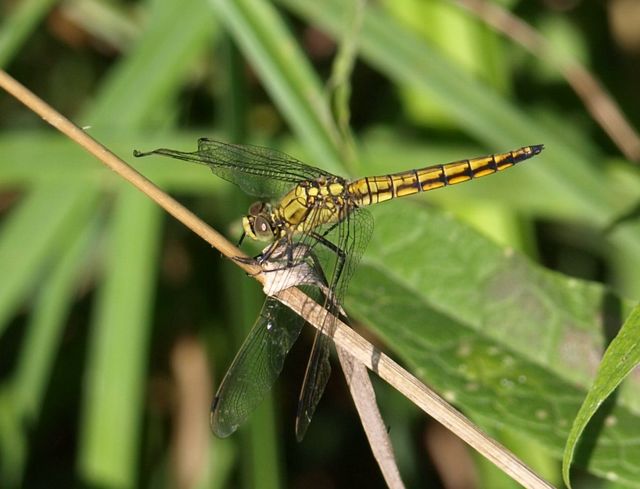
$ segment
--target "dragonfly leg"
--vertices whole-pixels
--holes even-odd
[[[261,265],[273,259],[274,254],[281,246],[285,246],[288,254],[290,246],[286,246],[287,244],[287,237],[282,238],[273,242],[264,250],[260,254],[256,255],[254,259]]]
[[[238,263],[249,264],[257,264],[261,266],[267,261],[269,260],[274,251],[279,245],[279,241],[271,243],[266,250],[257,255],[253,257],[235,256],[231,258]],[[262,272],[255,273],[249,273],[248,275],[253,277],[257,275]]]
[[[312,233],[312,235],[317,241],[336,254],[337,258],[337,263],[335,273],[332,279],[331,290],[333,290],[333,288],[338,282],[342,273],[346,260],[346,255],[345,251],[326,238],[325,235],[329,233],[335,226],[333,226],[326,231],[322,234]],[[333,298],[330,299],[333,301]]]
[[[302,247],[292,242],[286,242],[282,244],[279,241],[275,249],[279,249],[280,245],[284,247],[284,253],[286,253],[286,261],[282,260],[283,254],[274,256],[276,250],[269,249],[262,253],[257,259],[259,263],[269,262],[270,266],[276,263],[282,264],[276,267],[270,267],[266,272],[273,272],[289,270],[305,262],[311,261],[315,267],[316,263],[312,254],[308,251],[304,251],[303,254],[296,253],[303,248]]]

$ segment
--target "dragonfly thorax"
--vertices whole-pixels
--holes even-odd
[[[246,235],[253,239],[263,241],[275,241],[287,236],[308,233],[323,225],[335,223],[345,218],[348,213],[352,210],[353,206],[345,191],[346,185],[345,180],[339,177],[328,179],[324,178],[320,179],[303,181],[296,185],[275,204],[256,202],[249,208],[249,212],[243,219],[243,227]]]
[[[331,178],[324,177],[314,180],[302,181],[280,199],[273,211],[274,221],[281,223],[283,228],[288,228],[288,232],[293,234],[313,232],[323,225],[335,223],[343,219],[352,208],[351,202],[346,192],[346,181],[340,177],[335,176]]]

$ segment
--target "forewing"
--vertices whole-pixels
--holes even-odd
[[[286,356],[299,335],[304,321],[297,315],[274,299],[268,297],[256,322],[225,375],[212,404],[211,413],[211,428],[217,436],[224,437],[231,435],[247,418],[254,410],[270,389],[282,370],[283,364]]]
[[[134,152],[134,156],[145,156],[153,154],[161,155],[205,165],[209,167],[214,174],[237,185],[248,194],[264,198],[277,198],[282,196],[300,181],[317,179],[321,177],[330,177],[330,173],[305,164],[286,154],[272,149],[258,146],[229,144],[201,137],[198,141],[198,150],[194,152],[184,152],[163,148],[144,153]]]

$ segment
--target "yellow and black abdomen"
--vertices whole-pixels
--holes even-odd
[[[542,151],[543,145],[523,147],[514,151],[470,159],[382,176],[367,177],[348,183],[347,192],[354,196],[356,205],[363,206],[373,204],[396,198],[455,184],[501,171],[538,154]]]

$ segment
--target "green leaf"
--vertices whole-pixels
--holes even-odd
[[[97,228],[95,224],[87,226],[87,222],[79,221],[77,230],[67,235],[68,242],[58,262],[52,266],[51,274],[43,279],[33,305],[33,313],[29,319],[13,377],[2,390],[0,397],[11,404],[6,407],[11,415],[4,418],[5,424],[0,423],[0,430],[4,433],[0,438],[17,438],[10,443],[0,445],[1,457],[5,462],[2,470],[12,485],[19,486],[19,481],[23,477],[25,463],[28,457],[29,433],[37,423],[59,346],[61,342],[69,312],[75,299],[76,284],[80,270],[86,266],[86,256],[89,244]]]
[[[69,242],[68,235],[84,225],[87,214],[93,209],[89,202],[93,199],[94,189],[90,186],[77,186],[58,181],[58,185],[43,185],[35,186],[10,214],[0,230],[0,277],[4,277],[4,282],[0,290],[0,336],[10,319],[24,303],[46,267],[50,266]]]
[[[403,25],[431,43],[434,47],[466,72],[487,81],[504,93],[511,80],[510,67],[514,60],[504,55],[503,49],[507,43],[502,41],[496,33],[458,5],[445,0],[429,1],[409,0],[402,2],[387,1],[383,3],[385,12],[399,19]],[[428,97],[424,90],[416,89],[414,85],[401,84],[401,93],[407,113],[413,120],[428,127],[446,127],[452,124],[448,109],[442,108],[437,97]],[[430,23],[425,23],[423,19],[430,19]],[[457,122],[453,121],[453,128],[457,127]]]
[[[69,243],[59,260],[52,269],[50,275],[44,279],[33,305],[33,313],[27,326],[24,341],[12,382],[12,392],[17,411],[23,420],[21,424],[31,427],[35,422],[40,412],[42,401],[46,390],[48,378],[53,369],[55,357],[66,325],[67,316],[75,298],[76,286],[80,273],[85,270],[89,245],[95,237],[97,230],[97,221],[81,223],[83,227],[77,230],[77,234],[69,234]]]
[[[211,0],[242,51],[255,68],[275,102],[288,120],[292,128],[320,163],[335,170],[339,161],[336,145],[336,130],[318,80],[311,67],[276,11],[270,3],[260,0]]]
[[[109,77],[102,83],[94,104],[83,118],[95,129],[123,132],[150,125],[150,120],[164,113],[172,96],[184,82],[185,73],[191,68],[196,57],[201,53],[211,40],[215,27],[215,19],[213,15],[207,15],[207,5],[205,0],[186,0],[179,2],[155,1],[148,27],[130,54],[110,72]]]
[[[501,444],[514,453],[518,454],[519,458],[539,476],[548,482],[554,487],[561,487],[561,480],[560,465],[557,460],[535,440],[520,433],[511,430],[507,427],[501,431],[490,427],[482,426],[486,433]],[[522,487],[519,483],[512,479],[486,459],[477,453],[473,453],[476,468],[479,478],[478,487],[485,487],[493,489],[518,489]]]
[[[627,308],[600,285],[566,277],[543,269],[512,250],[502,248],[446,214],[405,201],[375,207],[376,228],[369,250],[356,274],[346,302],[350,314],[379,333],[425,382],[489,427],[506,428],[536,440],[559,459],[572,422],[590,383],[605,341],[604,334],[605,321],[614,324]],[[637,379],[630,379],[611,414],[616,421],[601,431],[589,460],[580,460],[592,472],[638,487],[640,467],[640,420],[637,415],[640,398]]]
[[[79,452],[79,471],[84,482],[95,486],[119,488],[135,487],[138,480],[138,454],[141,429],[142,407],[145,389],[148,342],[152,324],[151,309],[153,304],[159,244],[161,212],[155,204],[137,190],[127,186],[118,196],[109,236],[109,258],[105,267],[105,277],[100,287],[90,341]]]
[[[56,0],[26,0],[13,5],[14,9],[5,19],[0,26],[0,66],[4,67],[13,59],[18,52],[21,45],[28,37],[51,9],[57,3]]]
[[[597,437],[597,430],[580,440],[589,423],[599,411],[603,414],[598,421],[606,427],[617,422],[615,416],[607,413],[607,409],[603,404],[620,384],[640,362],[640,306],[636,306],[627,319],[621,329],[608,347],[600,364],[594,382],[573,422],[567,441],[563,457],[563,477],[567,486],[571,488],[570,479],[570,468],[579,440],[584,444],[592,444]],[[611,471],[610,477],[615,479],[617,474]],[[636,467],[636,473],[640,472],[640,469]]]
[[[0,477],[6,487],[19,487],[20,483],[21,469],[24,465],[26,457],[27,447],[25,444],[25,438],[21,432],[19,424],[16,421],[17,415],[11,393],[10,389],[0,389],[0,455]]]

